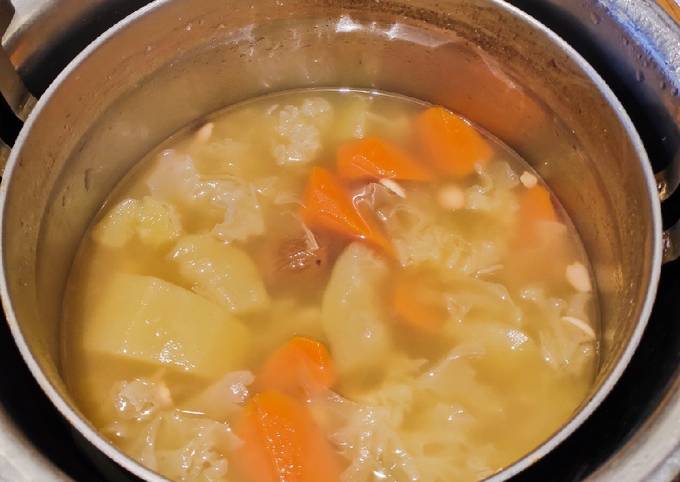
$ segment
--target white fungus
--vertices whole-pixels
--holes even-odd
[[[465,195],[462,189],[455,185],[448,185],[441,188],[438,193],[437,198],[440,206],[448,210],[455,210],[462,209],[465,205]]]
[[[528,189],[532,188],[536,186],[538,181],[537,177],[531,173],[527,171],[525,171],[521,174],[520,179],[520,181],[524,187],[528,188]]]
[[[575,263],[568,265],[565,272],[566,278],[570,285],[577,291],[586,293],[591,291],[592,287],[589,274],[587,269],[581,262],[575,262]]]

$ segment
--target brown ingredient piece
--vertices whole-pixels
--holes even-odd
[[[311,288],[322,287],[326,278],[330,272],[330,268],[339,251],[339,242],[327,234],[316,233],[312,234],[310,230],[306,235],[285,238],[274,241],[265,248],[266,252],[263,259],[264,264],[263,268],[268,286],[287,290],[302,286]]]
[[[326,243],[319,243],[315,246],[306,238],[289,238],[284,240],[279,244],[276,269],[283,272],[291,272],[298,273],[310,269],[319,270],[325,267],[328,260],[328,251]]]

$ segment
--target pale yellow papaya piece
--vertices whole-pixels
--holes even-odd
[[[111,209],[101,220],[93,230],[93,238],[98,243],[111,248],[121,248],[136,237],[145,244],[155,247],[160,246],[174,240],[182,234],[182,227],[179,215],[172,204],[158,200],[150,196],[146,196],[142,199],[125,199]]]
[[[231,315],[227,309],[183,288],[154,277],[129,274],[118,273],[88,296],[84,309],[84,346],[87,351],[111,355],[124,359],[152,364],[203,377],[214,377],[236,368],[241,368],[248,350],[250,336],[246,327]]]
[[[190,284],[193,291],[216,303],[223,305],[233,313],[248,313],[265,309],[269,306],[270,300],[259,272],[254,262],[246,252],[241,249],[224,243],[209,235],[189,235],[180,239],[171,253],[170,258],[177,263],[181,276]]]

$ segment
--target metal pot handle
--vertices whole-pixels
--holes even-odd
[[[663,264],[677,260],[680,256],[680,220],[663,232],[662,238],[663,248]]]
[[[33,108],[36,102],[35,97],[28,91],[5,50],[0,44],[0,92],[14,113],[20,120],[25,121],[28,115]],[[0,0],[0,39],[1,39],[14,15],[15,10],[10,0]],[[4,165],[11,149],[0,139],[0,173],[4,169]]]
[[[667,168],[656,174],[656,182],[660,201],[663,202],[670,198],[680,185],[680,152],[678,152],[673,160]],[[663,248],[663,263],[667,263],[680,258],[680,220],[663,232],[662,238]]]
[[[665,201],[674,193],[680,184],[680,151],[676,156],[673,162],[665,169],[656,174],[656,180],[660,201]]]

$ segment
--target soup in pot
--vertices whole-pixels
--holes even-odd
[[[537,173],[497,139],[446,109],[396,95],[344,89],[312,89],[273,94],[230,107],[175,135],[146,157],[116,188],[84,237],[69,278],[64,304],[62,368],[66,381],[82,411],[106,438],[140,463],[173,480],[250,482],[389,481],[447,482],[484,479],[527,454],[565,424],[587,396],[597,365],[597,305],[590,268],[576,231],[561,206]]]

